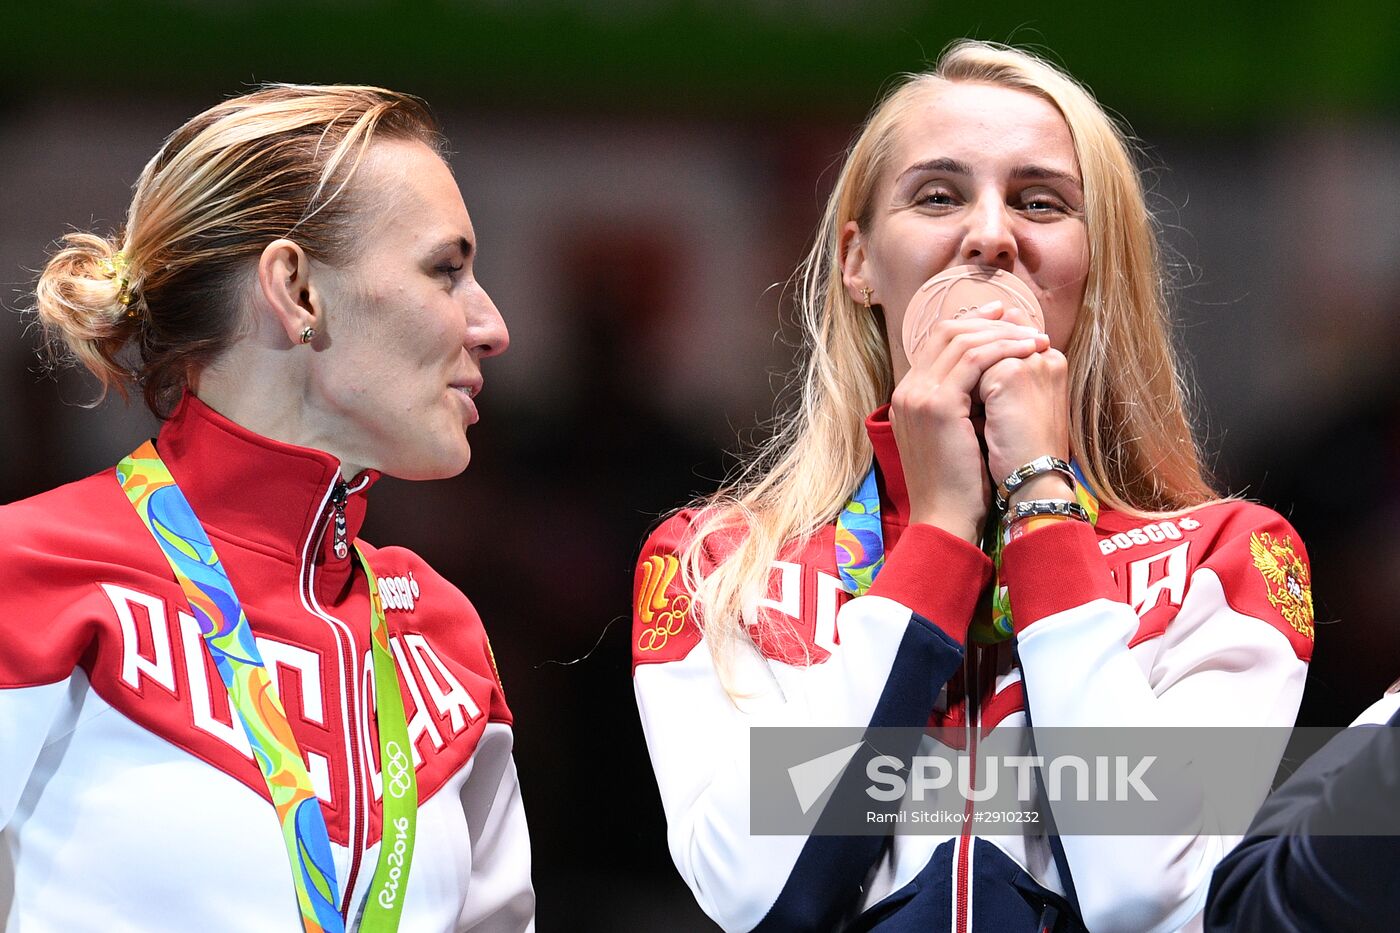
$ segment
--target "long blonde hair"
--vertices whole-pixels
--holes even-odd
[[[421,99],[375,87],[344,85],[269,85],[221,103],[192,118],[172,134],[140,174],[124,228],[111,237],[80,232],[67,235],[40,275],[35,291],[35,307],[54,359],[77,361],[96,376],[104,393],[114,387],[124,396],[132,383],[139,385],[152,412],[163,416],[180,396],[191,373],[217,356],[239,335],[241,324],[239,290],[266,244],[291,235],[314,258],[334,265],[347,259],[359,243],[352,222],[357,201],[346,188],[370,143],[377,138],[423,141],[441,155],[445,146],[435,120]],[[128,363],[127,351],[134,346],[136,361]]]
[[[799,397],[776,421],[777,430],[721,490],[695,504],[699,514],[681,559],[686,581],[694,595],[694,611],[722,673],[734,647],[748,640],[745,624],[758,624],[756,601],[766,593],[771,563],[784,548],[799,546],[835,518],[870,466],[873,453],[863,417],[889,400],[894,385],[889,352],[880,320],[850,297],[841,278],[840,233],[849,220],[869,229],[877,181],[888,168],[896,132],[905,115],[927,90],[947,82],[985,83],[1028,92],[1057,106],[1071,132],[1084,184],[1090,263],[1083,302],[1067,353],[1070,369],[1070,448],[1103,504],[1132,515],[1175,512],[1216,498],[1204,472],[1186,412],[1186,390],[1172,348],[1156,234],[1126,137],[1085,88],[1054,66],[1025,51],[966,39],[948,48],[931,72],[908,76],[880,101],[851,147],[826,206],[812,248],[798,272],[796,303],[804,341]],[[719,540],[734,543],[732,548],[714,547]]]

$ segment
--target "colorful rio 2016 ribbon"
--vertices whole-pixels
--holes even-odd
[[[875,470],[873,465],[838,517],[835,535],[835,547],[838,571],[843,589],[854,595],[863,595],[870,587],[884,564],[883,534],[881,525],[879,496]]]
[[[835,537],[835,557],[843,589],[854,596],[865,595],[884,565],[885,557],[876,471],[873,463],[856,491],[838,516]],[[1000,529],[1000,520],[988,521],[989,530],[986,541],[997,572],[992,592],[992,608],[990,620],[975,620],[969,631],[972,641],[988,644],[1009,639],[1014,635],[1008,591],[1000,582],[1001,552],[1006,543],[1007,529]],[[1074,475],[1076,500],[1085,508],[1092,522],[1096,524],[1099,512],[1098,501],[1077,463],[1071,462]]]
[[[187,599],[207,647],[242,724],[272,800],[291,865],[296,896],[305,933],[343,933],[346,925],[339,911],[339,891],[325,820],[297,743],[233,586],[196,515],[149,440],[118,465],[117,478],[131,504],[164,554]],[[416,829],[417,789],[398,678],[388,649],[387,626],[373,573],[362,553],[360,558],[370,582],[374,665],[385,811],[379,861],[360,929],[373,932],[397,930]]]

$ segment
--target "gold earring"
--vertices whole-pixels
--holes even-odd
[[[871,308],[871,303],[870,298],[872,293],[872,289],[868,287],[863,287],[860,289],[864,306],[867,310]]]

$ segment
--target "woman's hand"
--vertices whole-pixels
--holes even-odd
[[[1068,366],[1065,356],[1055,348],[1046,347],[1030,355],[1004,358],[987,367],[981,377],[978,389],[985,408],[986,463],[992,482],[1001,483],[1015,470],[1040,456],[1050,455],[1069,460],[1069,421]],[[1034,478],[1011,496],[1012,503],[1029,498],[1073,498],[1073,486],[1060,474],[1045,474]],[[1007,320],[1029,321],[1022,312],[1015,308],[1003,316]]]
[[[977,429],[972,420],[975,394],[986,373],[999,364],[1023,362],[1049,349],[1049,337],[1024,321],[1003,320],[1003,305],[998,300],[962,316],[938,321],[911,360],[911,368],[893,391],[890,415],[910,497],[910,521],[932,524],[975,544],[979,540],[991,493]],[[1020,381],[1013,370],[1008,374],[1011,381]]]

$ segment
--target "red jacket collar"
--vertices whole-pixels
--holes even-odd
[[[157,437],[157,448],[202,524],[212,535],[235,539],[261,550],[273,552],[300,567],[306,557],[324,566],[320,579],[330,592],[336,592],[349,576],[350,559],[337,559],[333,552],[333,532],[330,527],[331,493],[340,478],[340,461],[326,452],[276,441],[255,433],[226,418],[187,392]],[[349,482],[346,512],[348,539],[353,541],[363,524],[367,506],[365,492],[380,474],[368,469]],[[319,551],[313,555],[311,548],[319,543]]]
[[[889,415],[890,406],[886,404],[875,410],[865,421],[867,434],[873,446],[881,495],[881,507],[882,523],[902,528],[907,525],[909,504],[907,488],[897,445]]]

